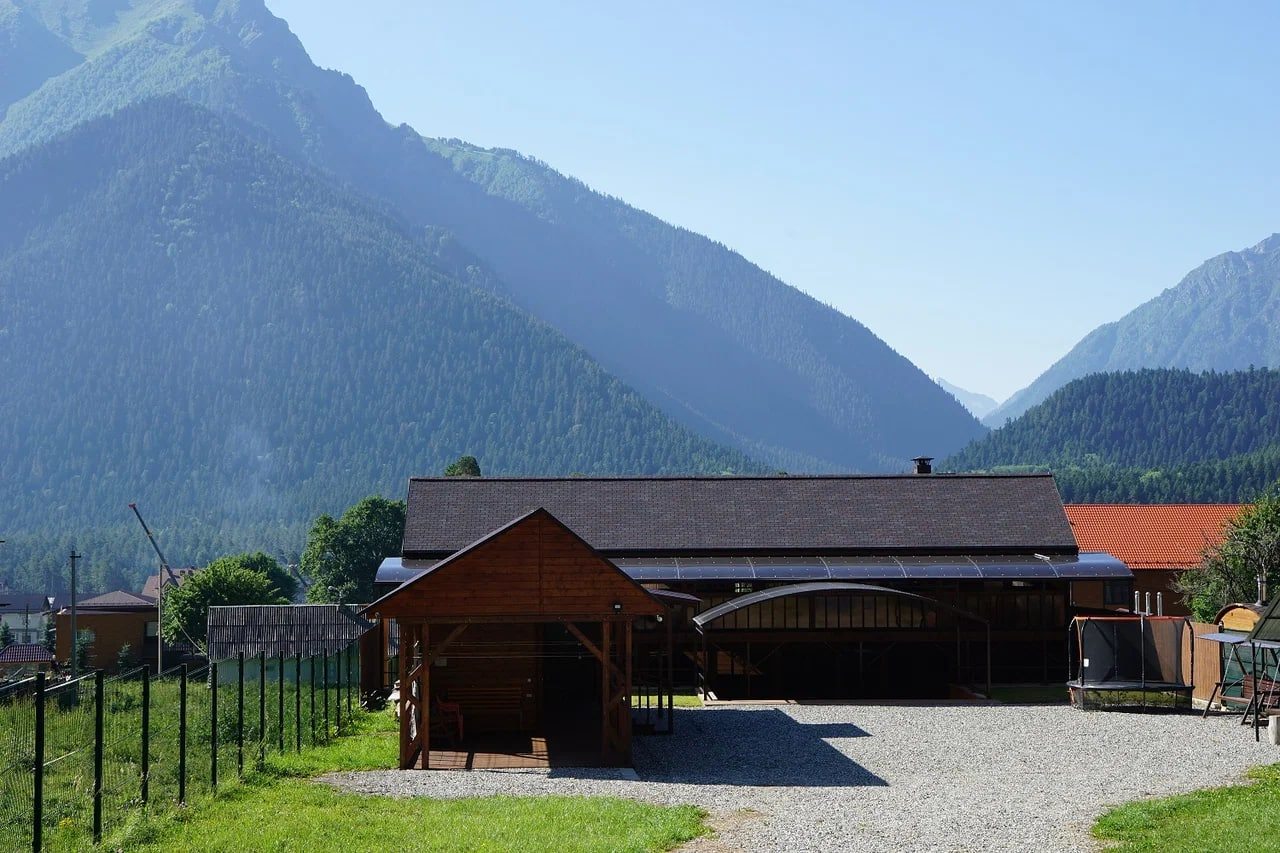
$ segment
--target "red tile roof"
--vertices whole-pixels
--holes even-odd
[[[0,665],[26,664],[33,663],[52,663],[53,657],[45,646],[38,644],[12,644],[0,650]]]
[[[1220,543],[1226,525],[1247,505],[1235,504],[1172,504],[1168,505],[1094,504],[1069,504],[1064,506],[1081,551],[1105,551],[1120,559],[1132,569],[1179,569],[1199,566],[1204,549]]]

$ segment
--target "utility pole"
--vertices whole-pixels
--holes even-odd
[[[162,627],[163,599],[166,577],[176,586],[177,579],[150,529],[143,518],[135,503],[130,503],[129,507],[135,514],[160,562],[160,570],[158,574],[157,601],[157,663],[156,670],[157,674],[163,673],[163,640]]]
[[[70,569],[70,596],[71,600],[70,619],[70,635],[71,678],[73,682],[78,676],[78,663],[77,644],[78,640],[77,627],[77,574],[76,569],[77,561],[83,557],[73,547],[69,555]]]

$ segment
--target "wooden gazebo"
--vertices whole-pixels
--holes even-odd
[[[400,768],[432,768],[432,732],[457,750],[479,730],[497,735],[565,731],[580,739],[599,720],[598,752],[590,763],[613,767],[630,763],[633,624],[638,620],[659,620],[667,614],[665,605],[545,510],[537,508],[439,562],[370,605],[365,613],[399,623]],[[581,666],[583,649],[596,662],[594,668]]]

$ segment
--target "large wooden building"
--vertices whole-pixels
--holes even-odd
[[[985,688],[990,681],[1059,681],[1065,676],[1065,630],[1074,612],[1126,602],[1133,574],[1110,554],[1080,552],[1051,476],[904,475],[900,476],[561,478],[428,478],[411,480],[402,555],[384,563],[377,581],[382,597],[367,612],[397,624],[401,638],[401,690],[429,736],[460,709],[467,725],[537,731],[576,712],[621,728],[621,712],[609,707],[622,696],[662,694],[674,680],[721,698],[942,698]],[[626,758],[625,744],[613,743],[604,759]],[[406,750],[420,749],[422,740],[406,735]]]

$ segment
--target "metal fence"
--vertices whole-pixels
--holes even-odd
[[[43,674],[0,689],[0,850],[41,850],[50,845],[73,848],[96,844],[141,808],[162,809],[208,797],[263,765],[269,753],[298,752],[324,743],[348,728],[359,701],[359,651],[355,644],[337,652],[312,656],[239,657],[196,667],[181,666],[153,676],[146,666],[109,677],[99,670],[76,680],[53,684]]]

